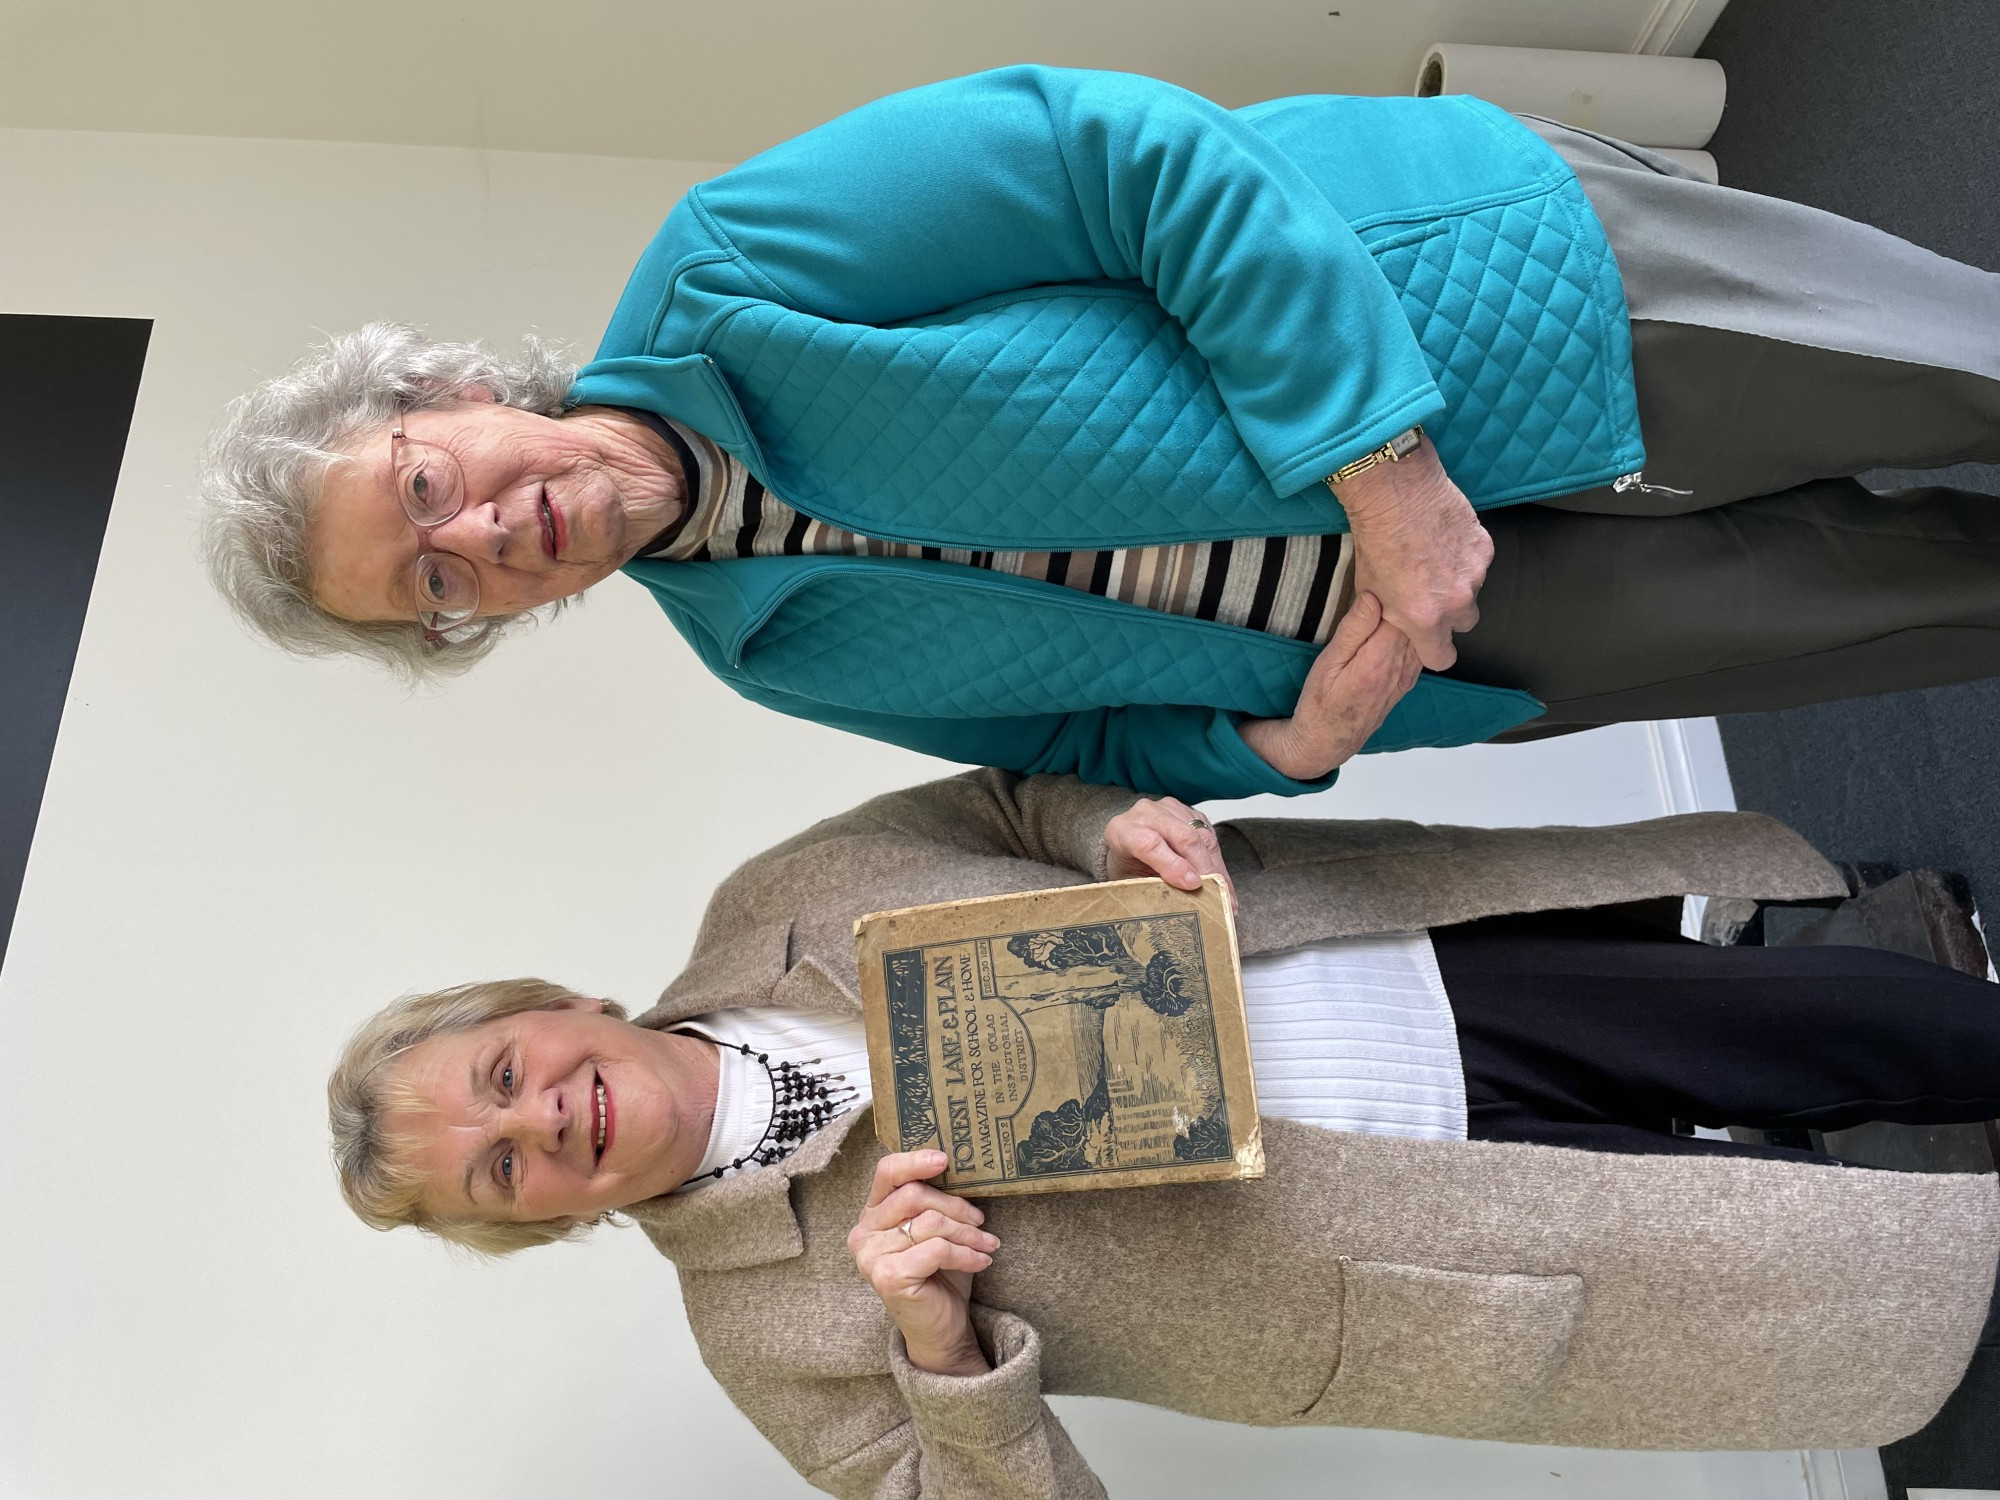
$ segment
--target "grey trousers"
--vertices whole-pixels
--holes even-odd
[[[2000,276],[1945,259],[1872,228],[1797,204],[1707,184],[1655,154],[1586,132],[1531,118],[1528,123],[1568,160],[1604,224],[1627,290],[1648,483],[1692,493],[1594,491],[1485,513],[1496,546],[1476,629],[1460,637],[1455,677],[1530,690],[1549,713],[1505,738],[1528,739],[1616,721],[1762,710],[2000,675],[2000,498],[1941,485],[1876,495],[1850,476],[1879,467],[1922,469],[2000,460]]]

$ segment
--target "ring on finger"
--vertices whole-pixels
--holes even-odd
[[[913,1220],[906,1219],[897,1226],[905,1236],[907,1244],[914,1246],[915,1242],[912,1226]]]
[[[1198,830],[1206,829],[1210,826],[1207,820],[1199,816],[1187,820],[1187,826]]]

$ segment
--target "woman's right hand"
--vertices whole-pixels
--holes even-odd
[[[1104,834],[1106,876],[1114,881],[1151,875],[1189,892],[1200,889],[1203,875],[1220,876],[1234,911],[1239,902],[1220,850],[1219,840],[1209,821],[1180,799],[1165,797],[1157,799],[1142,798],[1107,823]]]
[[[1407,636],[1384,619],[1381,602],[1371,593],[1359,594],[1313,665],[1291,718],[1246,720],[1239,729],[1246,744],[1277,771],[1295,780],[1314,780],[1327,775],[1359,751],[1417,679],[1422,666]]]
[[[904,1337],[910,1361],[921,1369],[941,1374],[964,1375],[983,1373],[991,1368],[978,1342],[968,1311],[973,1275],[989,1266],[1000,1240],[980,1227],[985,1215],[973,1204],[928,1184],[949,1164],[942,1150],[887,1154],[877,1165],[867,1202],[847,1242],[861,1276],[879,1296]]]

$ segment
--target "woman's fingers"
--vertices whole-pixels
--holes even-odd
[[[982,1224],[985,1216],[979,1208],[967,1200],[923,1183],[912,1183],[900,1188],[881,1204],[864,1212],[863,1222],[873,1229],[901,1223],[928,1212],[939,1214],[970,1225]]]
[[[1415,649],[1406,642],[1403,654],[1403,669],[1399,678],[1395,699],[1399,700],[1411,690],[1422,673],[1423,664]]]
[[[934,1240],[946,1240],[989,1254],[999,1246],[999,1238],[989,1231],[940,1214],[927,1211],[888,1229],[875,1231],[875,1244],[878,1254],[896,1254]]]
[[[1358,595],[1336,626],[1333,634],[1316,659],[1301,693],[1301,707],[1316,693],[1323,693],[1354,665],[1368,645],[1386,630],[1395,631],[1385,621],[1381,604],[1375,595],[1364,591]]]
[[[997,1235],[938,1211],[926,1210],[883,1229],[858,1226],[849,1236],[850,1253],[863,1277],[879,1285],[884,1277],[898,1279],[907,1277],[916,1263],[907,1259],[910,1253],[931,1245],[950,1244],[990,1259],[1001,1243]]]
[[[886,1298],[899,1292],[916,1289],[944,1270],[975,1274],[990,1267],[994,1256],[988,1252],[941,1237],[923,1241],[899,1252],[882,1256],[868,1269],[867,1278],[881,1296]]]
[[[1197,889],[1204,874],[1217,874],[1230,884],[1217,837],[1207,819],[1179,799],[1165,798],[1154,801],[1142,800],[1106,826],[1107,871],[1114,879],[1152,874],[1181,889]],[[1229,892],[1234,903],[1233,885]]]
[[[1166,798],[1160,800],[1159,807],[1169,820],[1162,833],[1183,862],[1192,869],[1195,879],[1171,882],[1190,890],[1198,888],[1202,876],[1215,875],[1221,878],[1233,909],[1238,905],[1235,890],[1222,855],[1219,838],[1212,824],[1192,807],[1178,799]]]
[[[1180,888],[1191,889],[1199,884],[1199,874],[1194,864],[1176,849],[1166,834],[1157,827],[1138,827],[1125,831],[1116,846],[1107,845],[1113,858],[1107,861],[1108,872],[1115,878],[1129,878],[1150,873]]]
[[[875,1269],[884,1258],[938,1239],[989,1255],[999,1240],[979,1227],[986,1216],[975,1204],[934,1187],[927,1181],[947,1164],[941,1150],[888,1154],[877,1164],[869,1200],[848,1236],[849,1253],[864,1273],[874,1280]]]
[[[1343,640],[1341,633],[1362,611],[1362,600],[1372,600],[1372,596],[1361,595],[1313,666],[1303,690],[1298,711],[1310,721],[1320,720],[1329,727],[1357,705],[1373,687],[1399,679],[1406,660],[1417,659],[1406,636],[1382,617],[1379,603],[1367,612],[1372,623]]]
[[[937,1148],[918,1151],[886,1154],[878,1163],[874,1173],[866,1205],[870,1209],[875,1208],[892,1193],[907,1183],[926,1180],[940,1175],[949,1163],[945,1153]]]
[[[1315,663],[1315,672],[1324,665],[1327,670],[1336,672],[1350,662],[1363,645],[1383,623],[1382,603],[1372,592],[1362,591],[1356,597],[1345,614],[1339,620],[1331,637]]]
[[[1368,721],[1367,732],[1372,734],[1389,709],[1408,689],[1423,666],[1412,643],[1394,626],[1384,620],[1357,652],[1343,676],[1356,712],[1356,726]]]
[[[972,1226],[982,1224],[985,1216],[977,1206],[964,1199],[919,1182],[904,1184],[879,1203],[866,1206],[857,1222],[855,1234],[879,1232],[930,1213]]]

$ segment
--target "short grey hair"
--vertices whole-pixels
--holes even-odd
[[[399,412],[448,404],[479,387],[504,404],[552,417],[563,412],[577,367],[561,350],[529,336],[518,359],[505,360],[480,343],[431,340],[411,325],[374,321],[353,332],[332,336],[285,374],[267,381],[233,403],[203,452],[201,463],[201,549],[211,579],[245,625],[286,651],[310,656],[355,655],[370,659],[410,683],[456,675],[478,661],[511,629],[533,618],[533,612],[481,619],[433,646],[416,622],[349,622],[321,607],[313,597],[308,532],[326,472],[364,432],[393,422]]]
[[[328,1082],[327,1095],[333,1155],[341,1193],[354,1213],[375,1230],[415,1226],[445,1240],[490,1256],[578,1237],[610,1215],[584,1220],[516,1221],[442,1217],[424,1204],[429,1179],[401,1155],[385,1120],[395,1108],[427,1105],[397,1079],[395,1064],[411,1050],[432,1039],[477,1028],[487,1022],[529,1012],[560,1009],[578,996],[571,990],[533,977],[473,983],[399,998],[362,1025],[348,1041]],[[600,1001],[605,1013],[624,1020],[627,1012],[614,1002]]]

